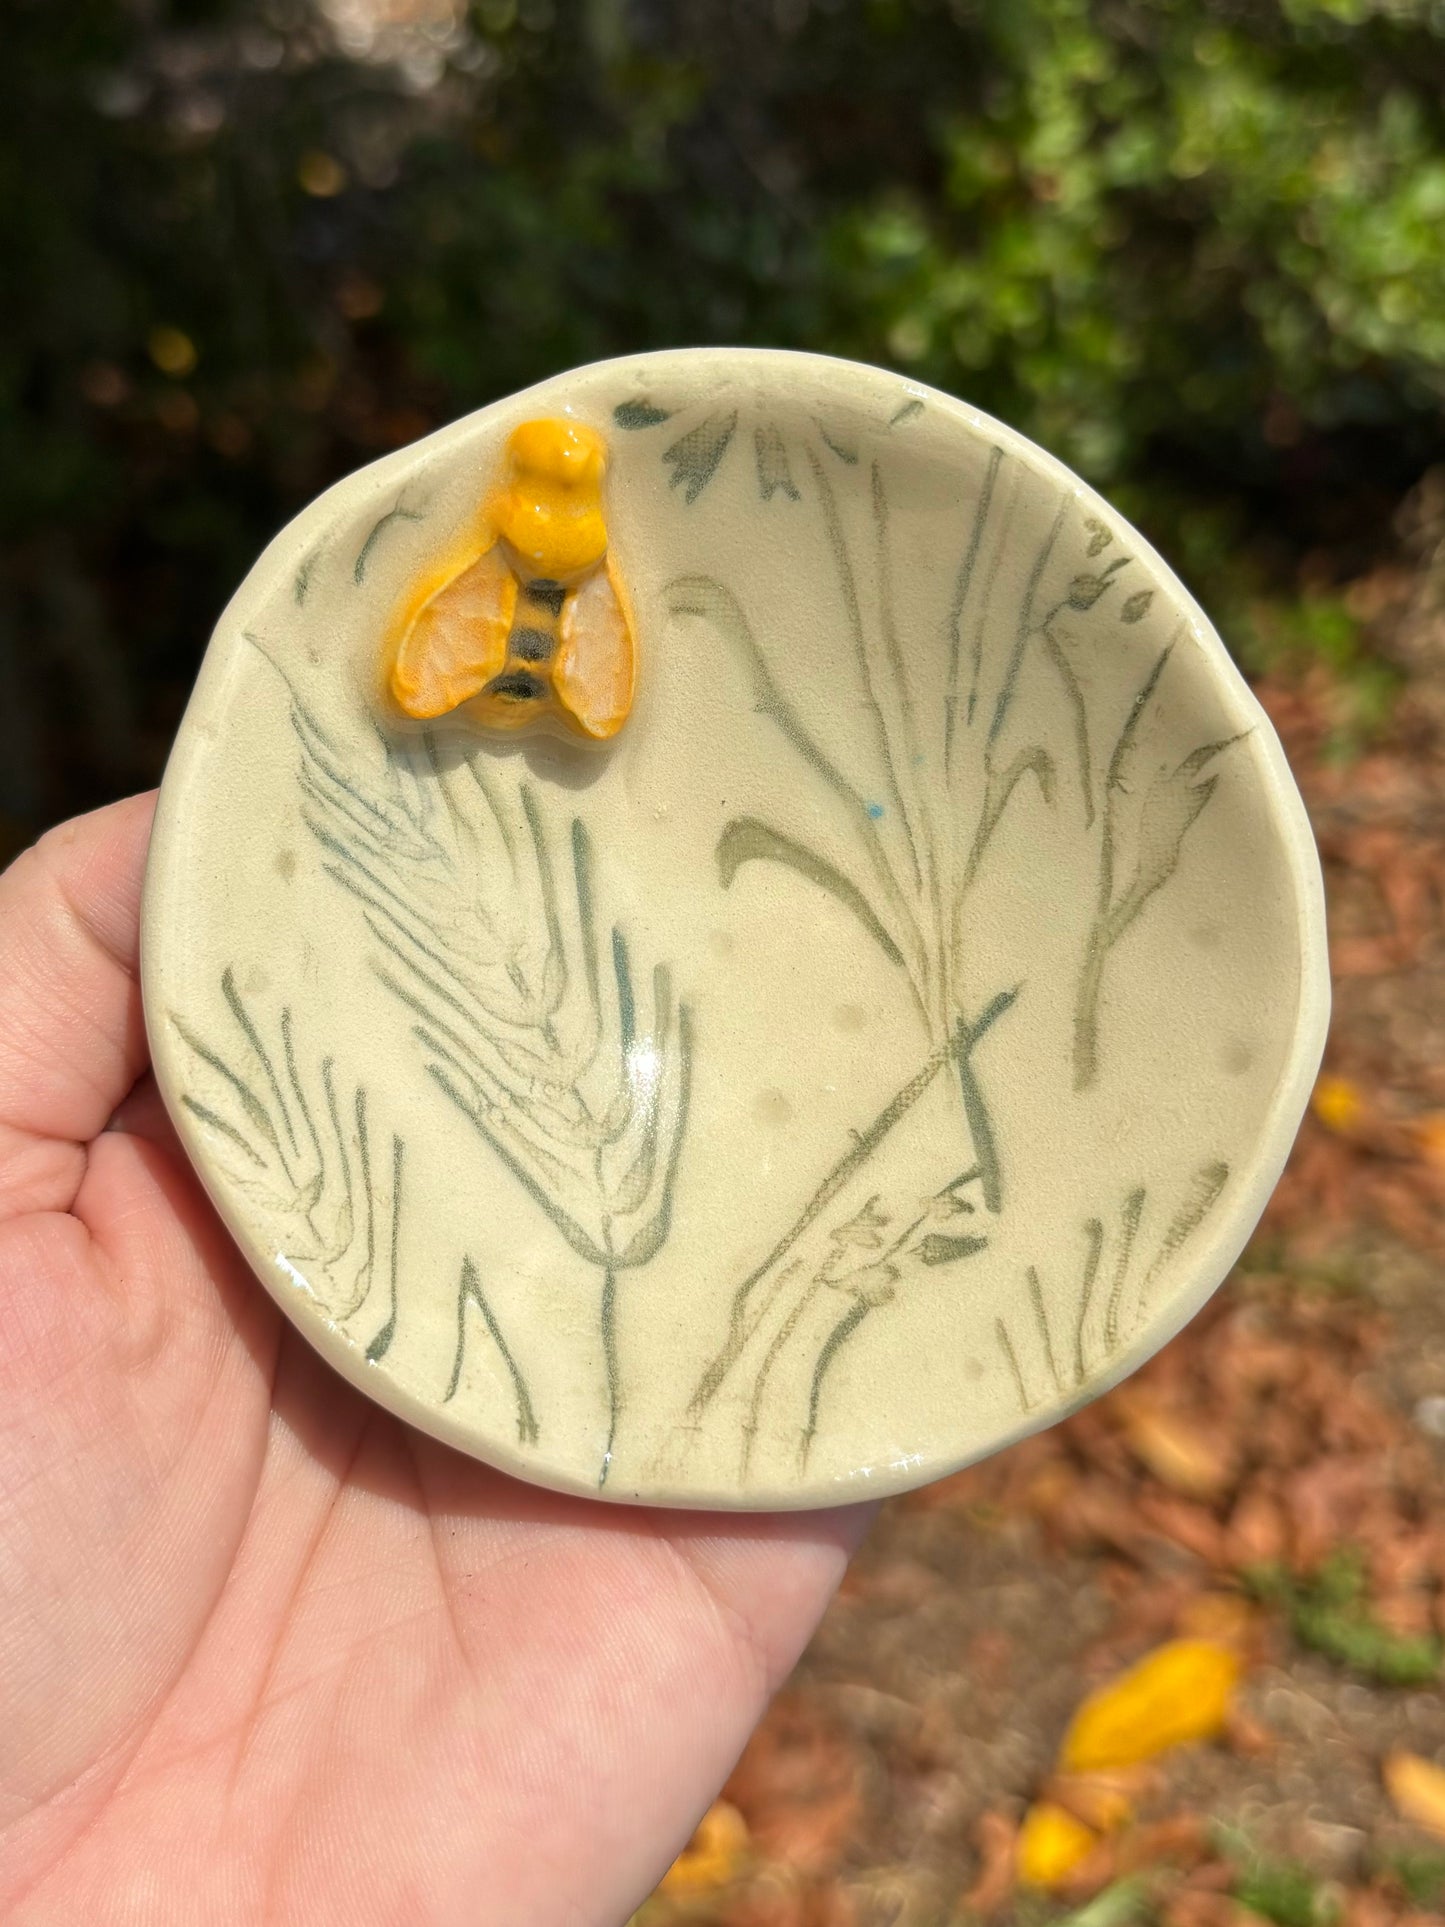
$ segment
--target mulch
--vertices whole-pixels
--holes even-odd
[[[967,1921],[1209,1927],[1415,1924],[1445,1919],[1445,1840],[1396,1812],[1381,1769],[1401,1749],[1445,1765],[1445,1699],[1438,1686],[1445,1625],[1445,786],[1445,477],[1428,478],[1402,515],[1402,559],[1348,587],[1347,605],[1404,679],[1387,724],[1358,749],[1349,677],[1317,664],[1285,666],[1256,684],[1297,772],[1321,844],[1330,908],[1336,1013],[1321,1084],[1276,1197],[1238,1269],[1200,1318],[1125,1386],[1044,1435],[888,1506],[815,1638],[725,1788],[731,1840],[689,1885],[659,1892],[637,1918],[648,1927],[960,1927]],[[1099,1798],[1058,1778],[1059,1739],[1083,1695],[1167,1639],[1216,1635],[1230,1639],[1246,1659],[1228,1730],[1216,1743],[1178,1747],[1122,1776],[1130,1816],[1048,1893],[1019,1885],[1017,1831],[1031,1802]]]

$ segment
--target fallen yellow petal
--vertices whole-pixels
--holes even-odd
[[[1361,1122],[1366,1108],[1363,1096],[1358,1087],[1349,1079],[1327,1075],[1318,1079],[1312,1098],[1312,1109],[1326,1127],[1340,1134],[1349,1134]]]
[[[1048,1801],[1041,1801],[1029,1809],[1019,1834],[1016,1862],[1018,1879],[1025,1885],[1046,1889],[1059,1885],[1095,1846],[1097,1836],[1063,1807]]]
[[[658,1891],[673,1896],[711,1891],[727,1884],[738,1869],[748,1845],[748,1829],[741,1813],[728,1802],[720,1800],[713,1804],[699,1825],[689,1845],[676,1859],[660,1884]]]
[[[1060,1764],[1066,1772],[1086,1772],[1135,1763],[1179,1745],[1215,1737],[1224,1727],[1242,1662],[1235,1651],[1214,1641],[1187,1639],[1167,1643],[1085,1699],[1074,1716],[1061,1747]]]
[[[1408,1752],[1398,1751],[1388,1756],[1383,1765],[1382,1774],[1386,1788],[1394,1805],[1403,1817],[1445,1838],[1445,1769],[1422,1757]]]

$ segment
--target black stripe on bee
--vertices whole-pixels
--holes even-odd
[[[506,672],[494,678],[487,686],[485,693],[508,701],[523,702],[535,700],[545,693],[545,685],[539,678],[526,671],[515,670]]]
[[[520,627],[512,631],[509,640],[509,654],[526,663],[545,663],[552,656],[555,646],[555,638],[545,630],[532,627]]]
[[[560,615],[566,593],[564,585],[551,579],[539,578],[529,582],[524,586],[527,599],[547,609],[553,616]]]

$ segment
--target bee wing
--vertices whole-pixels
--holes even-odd
[[[437,591],[422,606],[402,636],[392,663],[390,690],[402,712],[419,720],[440,717],[477,694],[503,667],[518,592],[516,580],[499,547],[495,546]]]
[[[601,740],[613,736],[626,719],[632,705],[635,675],[635,653],[632,629],[610,561],[566,598],[559,622],[561,641],[553,673],[553,686],[558,701],[586,736]]]

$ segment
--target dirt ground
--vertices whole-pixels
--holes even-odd
[[[1348,588],[1347,604],[1403,679],[1387,723],[1360,749],[1349,676],[1316,665],[1280,669],[1258,685],[1304,788],[1324,853],[1337,1009],[1323,1076],[1284,1181],[1243,1262],[1203,1316],[1129,1384],[1061,1426],[971,1471],[889,1505],[788,1686],[754,1739],[694,1847],[637,1920],[652,1927],[960,1927],[967,1921],[1214,1927],[1270,1919],[1285,1927],[1445,1921],[1445,1777],[1437,1832],[1403,1816],[1387,1763],[1402,1753],[1445,1768],[1440,1636],[1445,1632],[1445,676],[1445,478],[1424,485],[1402,516],[1402,559]],[[1058,1779],[1054,1761],[1083,1696],[1164,1642],[1190,1636],[1224,1641],[1243,1664],[1224,1732],[1116,1774],[1108,1817],[1099,1786]],[[1030,1807],[1050,1798],[1090,1826],[1091,1848],[1063,1878],[1041,1885],[1020,1881],[1019,1828]]]

